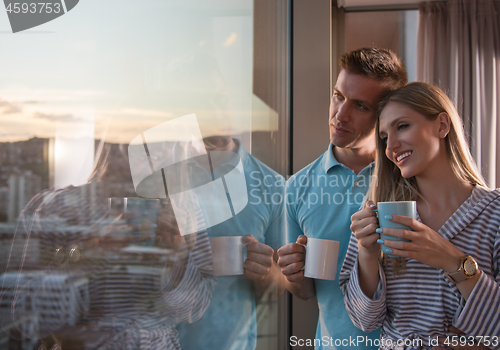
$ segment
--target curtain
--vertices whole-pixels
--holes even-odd
[[[500,33],[499,18],[494,6],[500,9],[499,3],[495,3],[491,0],[450,0],[441,2],[422,3],[419,7],[420,17],[418,38],[417,79],[438,86],[450,95],[464,121],[464,128],[470,144],[472,153],[487,182],[490,187],[500,187]]]

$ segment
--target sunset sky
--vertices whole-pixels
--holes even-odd
[[[211,0],[188,1],[166,0],[151,0],[140,2],[81,0],[73,10],[55,20],[23,32],[12,34],[6,11],[0,9],[0,44],[2,51],[0,58],[0,142],[23,140],[33,137],[53,137],[62,130],[73,137],[86,136],[91,129],[99,139],[107,127],[106,141],[128,143],[141,132],[171,119],[196,112],[203,136],[222,133],[277,129],[272,111],[252,93],[252,17],[253,1]],[[213,88],[200,92],[199,76],[191,76],[181,82],[168,77],[172,60],[186,52],[207,54],[215,59],[224,79],[221,90],[230,101],[222,111],[216,111],[210,103]],[[218,123],[220,113],[229,116],[230,123]],[[177,140],[173,129],[164,139]]]

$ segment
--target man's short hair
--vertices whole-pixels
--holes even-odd
[[[377,48],[362,48],[345,53],[340,57],[339,62],[340,67],[350,73],[357,74],[364,76],[383,82],[390,91],[406,85],[408,80],[406,69],[404,65],[396,54],[389,50]]]

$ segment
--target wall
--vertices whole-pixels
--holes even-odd
[[[301,169],[322,154],[327,148],[329,143],[328,120],[328,113],[330,94],[330,18],[331,0],[293,0],[293,28],[292,111],[292,168],[294,173]],[[318,313],[316,298],[306,302],[294,297],[292,309],[292,335],[300,339],[314,339]],[[292,349],[313,349],[306,347],[295,347]]]

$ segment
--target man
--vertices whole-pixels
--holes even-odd
[[[375,129],[377,104],[389,92],[407,84],[407,73],[399,58],[391,51],[375,48],[364,48],[344,54],[339,61],[341,68],[331,100],[329,116],[330,146],[323,155],[288,180],[286,191],[286,211],[287,241],[291,242],[278,250],[279,258],[278,263],[286,277],[286,287],[296,297],[307,300],[317,296],[320,311],[316,337],[316,349],[332,348],[341,349],[374,349],[373,340],[379,338],[379,332],[365,333],[356,328],[352,323],[344,307],[343,295],[340,290],[338,281],[333,281],[305,278],[303,269],[305,248],[300,244],[305,244],[308,237],[327,239],[340,242],[337,272],[337,278],[346,253],[351,232],[349,227],[351,215],[358,210],[364,198],[370,182],[375,154]],[[357,336],[370,338],[364,342],[358,342]]]
[[[280,281],[280,271],[273,259],[274,249],[281,245],[282,220],[283,216],[280,203],[273,203],[269,200],[275,193],[281,198],[284,181],[279,175],[252,156],[243,148],[240,141],[234,137],[227,148],[229,154],[234,152],[234,157],[225,162],[216,159],[215,154],[222,151],[218,147],[211,155],[212,173],[216,180],[231,172],[241,172],[246,180],[248,203],[242,210],[229,219],[207,229],[209,238],[232,236],[243,236],[243,241],[246,245],[246,257],[244,265],[244,274],[240,276],[218,276],[210,305],[200,320],[191,324],[181,324],[177,326],[180,336],[181,349],[232,349],[253,350],[256,346],[257,334],[256,311],[256,297],[269,293],[277,294],[281,289],[275,281]],[[228,192],[232,205],[236,207],[234,198]],[[207,150],[208,141],[204,139]],[[242,166],[238,167],[239,161]]]
[[[243,275],[218,277],[210,305],[199,321],[177,325],[182,350],[207,349],[228,350],[232,349],[245,350],[255,350],[257,337],[256,298],[268,293],[279,294],[285,288],[281,284],[283,278],[274,258],[275,249],[281,246],[283,211],[282,201],[271,198],[283,198],[284,178],[247,152],[239,139],[232,134],[233,113],[222,76],[214,58],[200,53],[181,57],[171,64],[174,68],[169,78],[177,83],[169,95],[170,99],[177,92],[189,91],[186,110],[195,114],[204,137],[203,144],[206,154],[181,164],[186,176],[166,176],[167,180],[188,179],[190,188],[197,189],[210,183],[223,183],[222,196],[218,196],[217,187],[210,191],[205,191],[199,199],[209,238],[240,236],[246,245],[246,256]],[[194,144],[187,142],[187,153],[200,153]],[[182,153],[180,143],[171,151],[175,155]],[[230,208],[230,215],[222,219],[225,207]]]

